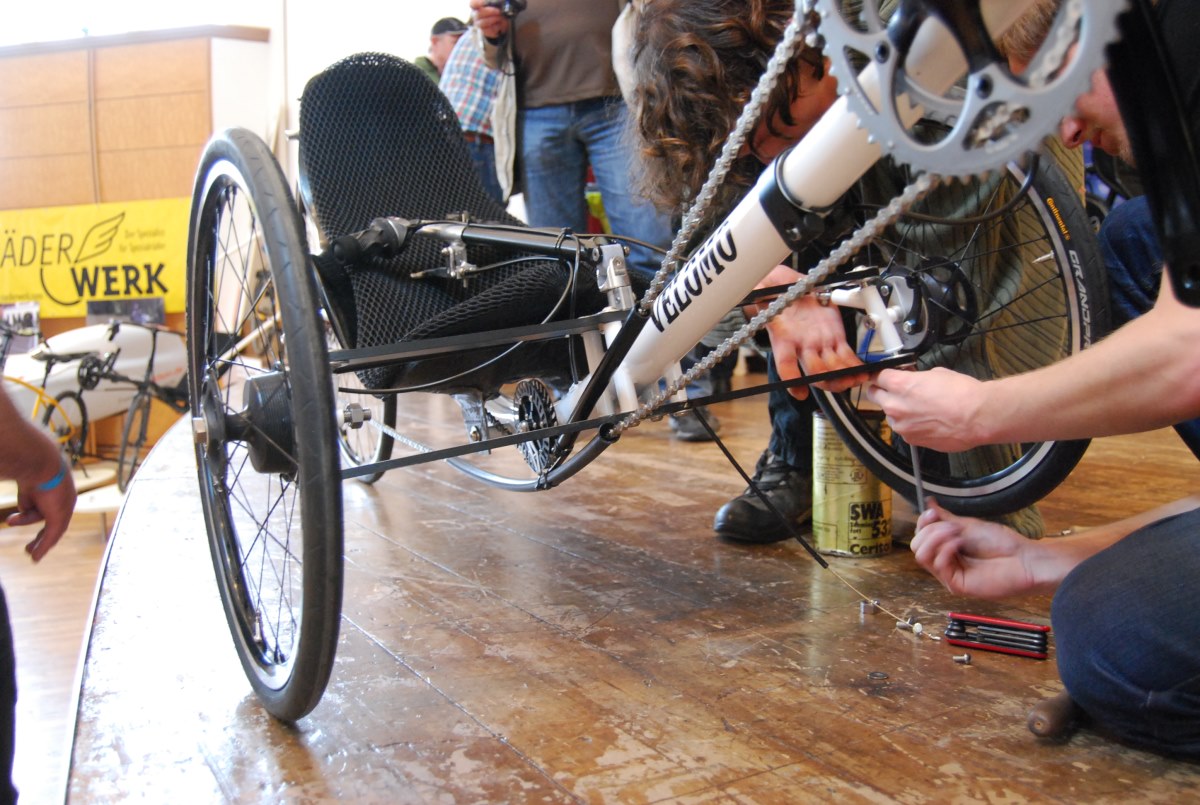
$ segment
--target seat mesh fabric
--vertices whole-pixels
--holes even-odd
[[[299,150],[302,198],[325,242],[367,228],[375,217],[393,216],[414,220],[442,220],[466,213],[470,220],[524,226],[485,192],[472,164],[456,115],[438,88],[416,66],[388,54],[362,53],[340,61],[309,81],[301,98]],[[540,258],[482,272],[464,280],[411,276],[444,265],[441,241],[412,236],[402,254],[391,260],[352,265],[348,271],[354,310],[340,313],[352,321],[356,347],[370,347],[412,340],[539,323],[549,316],[570,280],[569,265]],[[599,311],[604,302],[591,271],[584,271],[573,290],[574,303],[558,315]],[[467,258],[480,267],[529,256],[507,249],[470,246]],[[367,388],[378,389],[392,384],[401,366],[383,366],[358,373]],[[494,366],[480,384],[499,382],[506,372]]]

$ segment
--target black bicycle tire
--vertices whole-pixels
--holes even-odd
[[[119,491],[126,492],[129,483],[140,466],[144,456],[142,451],[147,437],[147,430],[151,409],[152,400],[149,394],[140,390],[135,396],[124,418],[118,454],[117,471],[117,482]],[[136,433],[135,439],[131,442],[130,435]]]
[[[332,672],[339,631],[343,585],[342,501],[329,366],[302,227],[279,165],[257,134],[232,128],[214,137],[204,149],[194,186],[188,256],[187,311],[189,397],[194,417],[212,426],[196,447],[200,492],[219,591],[237,653],[251,685],[269,713],[286,722],[302,718],[319,703]],[[279,383],[283,419],[241,417],[234,388],[253,377]],[[268,453],[277,452],[286,469],[254,470],[249,439],[266,440]],[[269,560],[287,566],[286,571],[257,577],[240,569],[254,560],[269,570],[267,551],[276,550]],[[233,282],[238,297],[232,308],[213,291]],[[253,245],[257,253],[237,267],[220,259],[236,260]],[[252,495],[265,486],[267,503],[260,514]],[[263,622],[275,607],[282,613],[277,622]],[[229,437],[227,428],[240,428],[245,438]],[[242,335],[253,343],[235,347]],[[281,519],[275,506],[291,512]],[[243,521],[246,540],[238,535]]]
[[[79,414],[77,445],[64,444],[63,449],[70,457],[73,462],[82,457],[86,445],[89,427],[89,423],[86,405],[81,395],[77,392],[70,390],[59,393],[54,399],[58,407],[63,410],[63,400],[71,400],[76,404]],[[52,406],[48,406],[42,420],[43,426],[50,427],[56,409]],[[67,421],[73,430],[76,429],[74,423]]]
[[[1107,280],[1099,250],[1079,195],[1052,160],[1042,158],[1028,195],[1053,247],[1071,329],[1071,351],[1086,348],[1107,334],[1109,327]],[[1089,440],[1022,444],[1023,455],[1001,470],[970,478],[953,478],[930,471],[927,464],[939,462],[945,455],[923,449],[919,453],[924,493],[933,495],[950,510],[971,516],[992,517],[1015,512],[1042,499],[1065,479],[1085,453]],[[821,409],[852,453],[887,485],[915,503],[915,479],[909,447],[895,437],[887,443],[877,435],[875,423],[868,417],[859,415],[853,401],[856,391],[835,394],[816,390],[816,399]],[[1017,179],[1016,167],[1009,171]]]

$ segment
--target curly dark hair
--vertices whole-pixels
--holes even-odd
[[[635,90],[633,105],[635,134],[641,159],[640,190],[660,208],[677,215],[699,190],[765,68],[795,10],[795,0],[648,0],[642,8],[633,43]],[[775,121],[794,126],[789,107],[800,89],[801,61],[821,74],[824,64],[819,52],[804,47],[792,60],[771,94],[761,116],[773,134]],[[713,209],[724,210],[753,183],[763,168],[761,162],[749,154],[736,160]]]

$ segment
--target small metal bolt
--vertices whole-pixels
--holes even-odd
[[[954,655],[953,659],[955,663],[967,665],[971,664],[971,656],[968,652],[960,655]]]
[[[208,427],[207,420],[202,416],[197,416],[192,418],[191,422],[193,434],[193,442],[199,445],[207,445],[208,441]]]

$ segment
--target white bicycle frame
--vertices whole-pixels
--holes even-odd
[[[618,369],[609,390],[596,408],[597,415],[637,408],[637,393],[677,374],[679,360],[730,311],[730,300],[742,300],[775,267],[785,261],[792,250],[764,208],[759,197],[778,188],[790,202],[803,209],[820,210],[833,204],[882,157],[881,147],[870,140],[843,96],[825,114],[807,135],[763,173],[759,181],[667,284],[655,301],[650,318]],[[909,51],[905,68],[926,89],[941,95],[967,70],[963,54],[939,22],[926,21]],[[835,303],[861,309],[872,319],[886,353],[899,351],[901,339],[895,325],[906,313],[894,295],[889,307],[873,285],[863,284],[851,291],[838,293]],[[990,31],[1004,31],[1024,13],[1034,0],[983,0],[982,9]],[[877,67],[872,63],[860,74],[860,81],[874,105],[879,103]],[[560,422],[569,417],[585,380],[574,385],[557,406]],[[906,126],[915,123],[924,110],[911,105],[904,115]],[[596,350],[587,350],[590,361]]]

